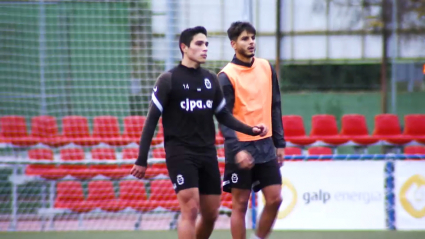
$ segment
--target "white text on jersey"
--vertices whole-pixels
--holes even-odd
[[[205,105],[202,101],[203,100],[191,100],[187,98],[185,99],[187,100],[179,102],[182,109],[188,111],[192,111],[195,109],[207,109],[205,108],[211,109],[213,104],[213,101],[211,100],[207,100]]]

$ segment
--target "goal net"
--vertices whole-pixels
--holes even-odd
[[[137,154],[138,143],[150,100],[152,86],[160,73],[172,68],[181,58],[178,46],[178,35],[185,28],[201,25],[207,28],[210,42],[208,62],[205,67],[217,73],[234,55],[225,32],[231,22],[241,19],[245,1],[143,0],[106,0],[18,1],[0,1],[0,87],[1,103],[0,107],[2,136],[11,137],[7,142],[1,142],[1,158],[19,163],[13,166],[2,166],[0,176],[0,230],[83,230],[138,229],[142,230],[175,228],[179,210],[173,188],[168,179],[164,158],[162,129],[160,122],[156,131],[149,156],[151,165],[146,180],[137,180],[128,174]],[[231,206],[229,199],[223,200],[223,212]],[[223,157],[222,142],[217,142],[219,157]],[[228,216],[223,216],[221,227],[228,227]]]

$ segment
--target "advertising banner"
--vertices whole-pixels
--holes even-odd
[[[274,229],[289,229],[348,230],[352,229],[377,230],[386,229],[385,193],[385,175],[384,170],[385,162],[381,161],[333,161],[325,162],[303,161],[301,162],[288,162],[281,168],[282,178],[282,194],[283,200]],[[258,217],[264,208],[265,202],[263,195],[259,191],[258,196]]]
[[[396,216],[396,226],[397,230],[425,230],[425,161],[396,161],[395,166],[394,179],[396,200],[395,202]]]

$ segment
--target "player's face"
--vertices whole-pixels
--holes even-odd
[[[195,35],[192,40],[190,44],[190,47],[184,46],[183,51],[188,58],[192,61],[197,62],[195,63],[201,64],[206,62],[208,47],[208,43],[207,38],[204,34],[200,33],[196,35]]]
[[[255,54],[256,41],[255,40],[255,35],[246,31],[243,31],[234,43],[233,46],[237,53],[245,57],[249,58],[254,56]]]

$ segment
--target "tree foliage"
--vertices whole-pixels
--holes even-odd
[[[364,21],[366,29],[367,30],[381,31],[384,26],[390,27],[393,20],[393,6],[394,0],[317,0],[325,4],[331,5],[345,16],[350,17],[350,21],[351,25],[357,24],[360,21]],[[425,33],[425,0],[396,0],[397,8],[397,15],[398,29],[402,31],[407,32],[410,34],[421,34]],[[385,19],[387,23],[383,23]]]

